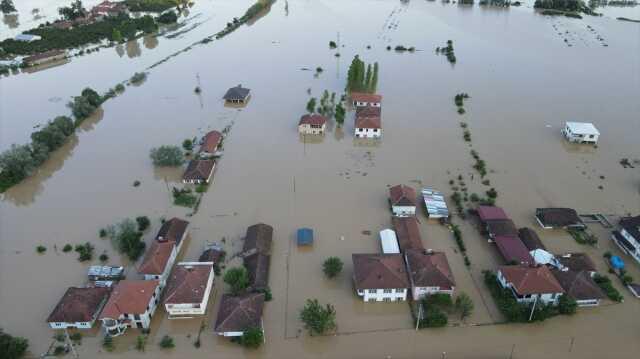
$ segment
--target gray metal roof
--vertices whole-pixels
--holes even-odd
[[[250,89],[246,88],[244,88],[240,85],[238,85],[238,86],[230,88],[224,96],[223,99],[228,100],[242,100],[246,99],[250,92]]]
[[[449,211],[445,199],[444,195],[442,193],[431,188],[423,188],[422,193],[427,211],[430,218],[445,218],[449,216]]]

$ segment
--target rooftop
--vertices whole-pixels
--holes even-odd
[[[352,101],[362,102],[373,103],[380,103],[382,100],[382,96],[377,94],[364,93],[358,92],[352,92],[350,95]]]
[[[596,271],[596,267],[594,263],[589,256],[585,253],[568,253],[555,257],[562,265],[570,270],[575,271],[583,271],[594,272]]]
[[[326,124],[327,120],[327,118],[321,115],[317,114],[307,114],[302,116],[299,122],[299,125],[307,124],[308,125],[314,125],[321,126]]]
[[[566,122],[566,126],[570,129],[572,133],[583,134],[589,134],[597,135],[601,134],[599,132],[592,123],[574,122]]]
[[[254,250],[260,253],[266,254],[270,253],[271,246],[272,242],[273,232],[273,227],[269,225],[263,223],[259,223],[248,227],[244,241],[243,252]]]
[[[637,216],[633,217],[627,217],[620,220],[620,224],[622,228],[638,241],[640,242],[640,216]]]
[[[215,161],[211,160],[193,160],[189,162],[182,179],[186,180],[207,180],[212,172],[215,166]]]
[[[538,235],[534,230],[530,228],[525,227],[518,230],[518,235],[521,240],[528,250],[533,251],[531,250],[541,249],[546,250],[546,248],[542,242]]]
[[[381,129],[381,107],[376,107],[368,106],[366,107],[360,107],[356,110],[355,123],[355,128],[368,128]]]
[[[489,234],[495,237],[500,236],[518,237],[518,231],[513,221],[509,219],[503,219],[499,220],[497,219],[495,220],[490,220],[486,221],[487,231]]]
[[[405,268],[403,257],[401,254],[353,254],[352,257],[354,268],[354,277],[355,285],[358,290],[371,289],[378,289],[409,288],[409,282]]]
[[[208,282],[209,277],[212,273],[213,269],[213,262],[188,262],[184,263],[179,263],[175,266],[168,279],[166,287],[164,290],[164,304],[195,303],[200,303],[203,301]]]
[[[496,246],[507,264],[512,264],[514,263],[519,264],[535,264],[528,250],[519,238],[514,236],[496,236],[494,239]]]
[[[518,294],[523,295],[546,293],[564,293],[564,291],[560,284],[555,278],[547,266],[540,266],[534,267],[519,265],[499,266],[499,270],[502,274],[508,283],[511,283]]]
[[[106,301],[109,295],[110,288],[100,287],[87,287],[83,288],[77,287],[69,287],[65,293],[49,316],[46,322],[62,322],[67,323],[88,322],[92,321],[100,309],[102,304]]]
[[[503,209],[499,207],[493,206],[478,206],[477,211],[480,220],[484,222],[490,220],[504,220],[509,219],[507,215]]]
[[[160,282],[156,280],[123,280],[116,284],[110,297],[99,318],[103,319],[107,318],[112,319],[117,319],[123,314],[144,314]]]
[[[594,281],[589,273],[584,271],[574,271],[570,270],[566,271],[562,271],[555,269],[551,271],[566,293],[574,299],[577,300],[604,299],[605,295],[600,288]]]
[[[404,251],[411,249],[418,250],[424,250],[416,217],[392,217],[392,224],[393,224],[400,249]]]
[[[257,252],[243,258],[243,263],[248,272],[250,281],[249,287],[254,290],[264,289],[268,287],[268,282],[270,262],[270,256],[259,252]]]
[[[156,241],[174,241],[178,246],[185,232],[186,232],[189,224],[189,222],[175,217],[169,220],[164,222],[161,227],[156,236]]]
[[[400,253],[400,251],[396,235],[394,231],[390,229],[385,229],[379,232],[381,244],[383,254],[384,253]]]
[[[223,294],[214,326],[214,331],[218,333],[229,332],[241,332],[250,327],[261,327],[261,320],[264,304],[265,294],[249,293],[238,296],[233,296],[229,294]]]
[[[584,224],[575,210],[570,208],[538,208],[536,211],[536,218],[541,222],[544,227],[561,228],[572,226],[584,227]]]
[[[218,131],[209,131],[203,138],[203,141],[199,151],[204,152],[213,153],[217,149],[221,142],[223,135]]]
[[[397,185],[389,188],[390,196],[390,201],[393,206],[416,206],[416,202],[417,196],[416,191],[411,187],[404,185]]]
[[[175,246],[175,241],[169,241],[164,242],[154,241],[153,242],[147,251],[143,260],[138,270],[138,273],[150,275],[161,275],[164,271],[168,263]]]
[[[309,228],[301,228],[297,230],[297,244],[300,245],[309,245],[313,244],[313,230]]]
[[[242,85],[238,85],[238,86],[230,88],[228,90],[224,96],[223,99],[231,101],[232,100],[245,100],[248,96],[251,90],[247,88],[243,88]]]
[[[414,286],[423,287],[439,287],[442,289],[452,289],[455,285],[455,281],[446,256],[443,252],[426,252],[411,250],[406,252],[407,267]]]

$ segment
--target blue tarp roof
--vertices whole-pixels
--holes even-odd
[[[309,245],[313,243],[313,230],[309,228],[301,228],[297,230],[297,241],[298,245]]]
[[[623,269],[624,267],[624,263],[622,259],[620,257],[616,256],[612,256],[610,259],[611,266],[615,269]]]

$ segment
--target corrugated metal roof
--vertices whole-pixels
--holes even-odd
[[[431,188],[422,188],[422,193],[427,211],[430,218],[445,218],[449,216],[449,211],[445,199],[444,195],[442,193]]]
[[[389,229],[385,229],[380,232],[380,237],[382,252],[386,254],[396,254],[400,253],[400,251],[395,231]]]

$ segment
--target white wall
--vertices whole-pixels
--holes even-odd
[[[374,129],[366,128],[368,129],[359,128],[355,128],[355,132],[354,133],[355,137],[360,138],[377,138],[382,136],[382,129]]]
[[[365,302],[376,301],[380,302],[383,301],[401,301],[405,301],[407,294],[407,289],[402,287],[401,292],[396,292],[396,289],[387,289],[392,293],[385,293],[385,289],[373,289],[359,290],[357,291],[358,295],[362,297]]]
[[[560,296],[563,294],[561,293],[547,293],[535,294],[520,298],[516,296],[515,291],[511,283],[506,282],[506,279],[501,275],[503,274],[498,270],[497,276],[500,283],[503,287],[511,290],[514,295],[514,298],[520,303],[533,303],[536,299],[546,304],[551,304],[556,305]]]
[[[445,290],[441,290],[441,288],[439,287],[420,287],[412,286],[412,295],[414,300],[422,299],[424,297],[428,295],[437,294],[439,293],[444,294],[453,295],[454,290],[455,288]]]
[[[165,304],[165,308],[170,316],[199,315],[204,315],[207,307],[209,298],[213,287],[214,273],[213,269],[211,269],[210,274],[208,278],[204,295],[202,301],[199,303],[192,303],[170,304]]]
[[[92,325],[93,325],[93,321],[91,322],[77,322],[73,323],[59,322],[50,322],[49,324],[52,329],[64,329],[68,328],[87,329],[91,329]]]
[[[416,207],[414,206],[392,206],[392,211],[395,216],[401,217],[414,216],[416,212]]]

